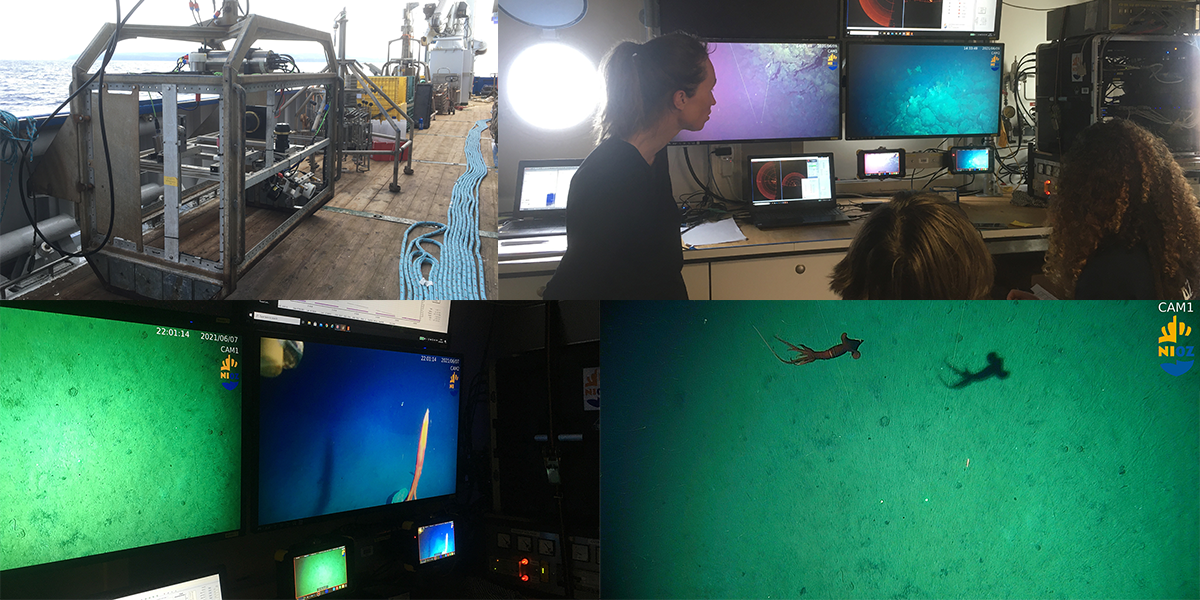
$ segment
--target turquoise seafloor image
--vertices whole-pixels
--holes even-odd
[[[1174,318],[1194,328],[1200,319],[1184,313],[1160,313],[1157,302],[708,303],[608,303],[603,309],[601,362],[606,382],[602,440],[601,534],[605,545],[604,597],[791,598],[1194,598],[1200,595],[1200,501],[1198,497],[1200,365],[1174,377],[1159,365],[1194,359],[1159,358],[1159,337]],[[785,364],[770,353],[754,327],[785,360],[799,356],[772,336],[822,352],[840,343],[842,332],[862,341],[858,360],[847,354],[801,365]],[[1198,327],[1175,342],[1184,349],[1200,339]]]

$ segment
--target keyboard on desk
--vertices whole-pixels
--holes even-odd
[[[566,231],[564,226],[561,225],[557,226],[535,226],[516,228],[504,228],[499,232],[499,236],[506,239],[513,238],[561,235],[565,235]]]
[[[498,231],[499,237],[503,239],[544,236],[565,235],[566,231],[565,222],[561,219],[526,218],[527,219],[515,218],[502,223]]]
[[[847,219],[843,212],[838,208],[828,208],[830,209],[804,213],[803,218],[803,222],[808,223],[833,222]]]
[[[850,219],[838,208],[834,207],[827,209],[806,210],[802,213],[769,213],[763,211],[755,215],[755,225],[760,228],[769,227],[783,227],[810,224],[842,222]]]
[[[565,235],[506,238],[500,239],[498,246],[498,254],[500,259],[505,260],[542,257],[558,255],[565,253],[567,246]]]

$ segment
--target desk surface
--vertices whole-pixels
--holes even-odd
[[[838,206],[851,218],[850,222],[821,225],[810,225],[762,230],[750,223],[738,222],[739,227],[747,239],[740,241],[692,247],[684,251],[684,262],[740,259],[780,254],[844,252],[861,227],[868,214],[857,207],[858,199],[841,199]],[[1030,224],[1030,227],[1011,227],[981,232],[990,251],[995,254],[1045,250],[1049,229],[1046,225],[1047,212],[1044,208],[1014,206],[1006,197],[964,197],[959,203],[972,223],[994,223],[1009,224],[1015,221]],[[559,257],[544,257],[507,260],[501,259],[500,272],[510,274],[526,273],[556,269]]]

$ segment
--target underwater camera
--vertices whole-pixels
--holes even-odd
[[[903,178],[906,172],[905,155],[905,149],[887,149],[882,147],[875,150],[857,150],[857,179],[874,179]]]
[[[993,164],[993,155],[990,147],[982,146],[960,146],[950,148],[948,169],[953,174],[968,174],[987,173],[991,171]]]

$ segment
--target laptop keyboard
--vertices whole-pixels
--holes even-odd
[[[528,224],[514,223],[510,223],[500,230],[499,235],[503,237],[513,237],[518,236],[523,237],[556,235],[565,235],[565,225]]]
[[[820,222],[835,221],[841,219],[843,214],[838,208],[829,208],[829,209],[803,214],[804,222]]]

